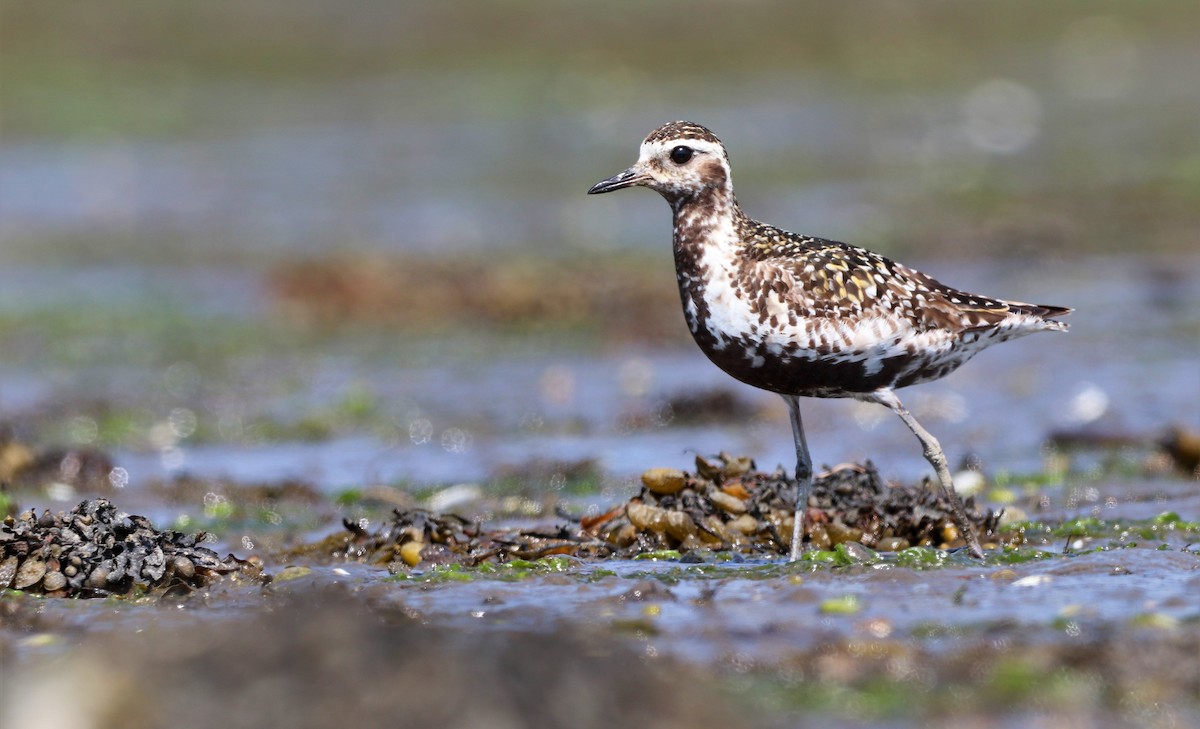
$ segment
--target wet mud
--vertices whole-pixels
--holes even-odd
[[[85,500],[71,511],[11,514],[0,531],[6,589],[0,595],[0,660],[10,676],[3,689],[7,715],[24,725],[137,726],[257,726],[284,721],[296,726],[324,726],[346,715],[346,697],[355,697],[355,720],[383,726],[402,716],[418,725],[581,726],[634,723],[667,726],[946,726],[975,721],[991,726],[1186,726],[1200,718],[1200,616],[1193,596],[1200,591],[1200,524],[1185,517],[1196,508],[1195,483],[1172,476],[1115,482],[1086,497],[1045,489],[1035,519],[1003,520],[996,509],[971,508],[989,549],[985,561],[973,560],[956,546],[949,512],[928,485],[887,484],[870,465],[844,465],[819,474],[808,510],[812,548],[795,564],[781,558],[791,502],[785,473],[758,471],[750,459],[723,455],[697,458],[692,473],[659,467],[644,474],[636,492],[615,505],[580,511],[578,500],[560,500],[555,515],[509,526],[403,504],[370,518],[295,482],[247,484],[187,478],[147,485],[154,501],[186,507],[219,490],[218,537],[157,527],[149,519],[124,513],[104,497]],[[264,504],[293,521],[302,510],[347,514],[340,529],[318,519],[314,531],[261,523],[252,538],[235,539]],[[45,698],[45,686],[77,684],[86,700],[61,704]],[[218,557],[220,544],[232,544],[243,556]],[[1103,507],[1109,494],[1121,494],[1118,508]],[[579,463],[580,477],[590,477],[595,464]]]
[[[268,608],[199,629],[166,619],[144,631],[104,633],[67,659],[36,659],[5,681],[5,715],[12,725],[138,729],[282,726],[321,729],[338,725],[433,727],[596,727],[630,726],[693,727],[712,722],[731,727],[752,725],[721,698],[714,678],[676,660],[647,660],[636,648],[597,631],[553,630],[471,633],[427,625],[397,605],[373,605],[345,589],[330,586],[307,593],[265,597]],[[56,701],[50,686],[68,687],[77,700]]]

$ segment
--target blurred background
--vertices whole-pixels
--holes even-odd
[[[1114,434],[1134,443],[1200,414],[1200,259],[1196,254],[1200,220],[1200,6],[1193,2],[533,2],[129,2],[90,4],[0,1],[0,418],[8,441],[104,453],[99,477],[117,487],[180,471],[252,479],[302,478],[332,489],[377,482],[400,486],[494,479],[539,462],[553,487],[584,463],[618,484],[652,465],[687,466],[695,452],[744,451],[767,466],[792,460],[782,403],[727,380],[689,342],[674,287],[668,207],[647,191],[588,199],[586,188],[632,163],[642,136],[663,122],[684,117],[711,127],[729,147],[740,199],[750,215],[796,231],[860,243],[978,293],[1076,308],[1071,335],[1030,338],[989,352],[945,381],[908,392],[907,402],[957,459],[970,454],[988,471],[1038,471],[1046,442],[1055,432]],[[926,472],[917,443],[883,408],[822,401],[805,410],[817,462],[874,459],[887,476],[914,477]]]

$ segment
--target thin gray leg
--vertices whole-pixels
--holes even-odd
[[[808,501],[812,483],[812,461],[805,438],[799,405],[799,397],[783,395],[788,406],[794,439],[797,459],[795,478],[796,482],[794,496],[794,525],[791,540],[789,560],[794,561],[800,557],[804,530],[804,516]]]
[[[869,397],[861,398],[887,406],[897,414],[922,443],[925,457],[935,469],[944,495],[951,505],[958,528],[971,554],[977,558],[983,559],[984,555],[976,536],[973,524],[968,519],[965,508],[955,490],[944,453],[937,439],[921,426],[891,390],[878,390]]]

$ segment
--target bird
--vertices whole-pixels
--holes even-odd
[[[1056,319],[1073,311],[1066,307],[1029,304],[967,293],[865,248],[789,231],[748,218],[735,196],[728,154],[722,142],[707,127],[688,121],[672,121],[652,131],[640,145],[638,160],[630,168],[592,185],[587,194],[607,193],[626,188],[647,187],[665,198],[673,212],[673,253],[684,316],[695,342],[712,363],[742,383],[781,395],[787,404],[797,460],[789,560],[802,557],[803,521],[814,477],[801,415],[800,398],[849,398],[882,405],[893,411],[916,436],[950,506],[961,538],[973,557],[984,558],[975,530],[954,487],[942,446],[900,402],[896,389],[942,378],[991,345],[1040,331],[1067,331],[1068,325]]]

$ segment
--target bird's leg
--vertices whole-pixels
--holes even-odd
[[[789,409],[790,420],[793,432],[797,461],[795,476],[794,507],[794,523],[790,547],[790,561],[799,559],[804,532],[804,518],[812,483],[812,464],[803,429],[798,397],[785,395],[784,397]]]
[[[977,539],[973,525],[968,518],[965,508],[954,487],[943,450],[936,438],[923,428],[891,390],[879,390],[871,394],[870,400],[886,406],[895,412],[922,443],[925,457],[936,471],[943,493],[951,505],[958,528],[972,556],[982,559],[984,555]]]

